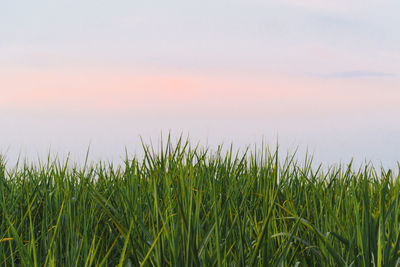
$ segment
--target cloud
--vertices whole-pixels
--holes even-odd
[[[321,73],[317,74],[311,74],[311,76],[319,78],[338,79],[346,79],[359,78],[380,77],[394,77],[398,76],[394,73],[384,72],[364,71],[356,70],[358,71],[333,72],[322,74]]]

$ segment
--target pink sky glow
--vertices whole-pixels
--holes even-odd
[[[16,159],[21,151],[28,156],[46,154],[50,146],[57,153],[75,152],[84,155],[89,142],[96,156],[118,159],[125,147],[140,148],[139,136],[156,140],[161,132],[184,133],[202,142],[217,145],[221,142],[232,142],[241,147],[257,142],[264,136],[271,145],[280,136],[281,144],[315,149],[317,161],[336,162],[352,158],[381,160],[392,167],[400,157],[400,37],[398,32],[400,1],[356,0],[352,1],[278,0],[128,1],[40,1],[4,1],[0,10],[0,154],[10,148],[10,156]]]
[[[2,87],[7,89],[0,99],[1,108],[17,109],[66,111],[71,110],[109,112],[128,112],[132,111],[151,112],[159,112],[166,108],[194,112],[198,109],[224,110],[236,112],[253,113],[277,111],[281,114],[287,112],[292,112],[298,109],[302,112],[321,112],[330,113],[359,111],[365,112],[372,107],[385,109],[395,107],[398,103],[396,99],[400,99],[400,91],[396,90],[396,84],[390,80],[383,80],[379,78],[347,79],[318,79],[298,76],[289,78],[284,75],[272,75],[264,77],[244,75],[239,76],[180,74],[163,74],[116,72],[111,70],[95,71],[74,70],[52,71],[44,71],[2,72],[0,76]],[[240,112],[236,109],[240,106]]]

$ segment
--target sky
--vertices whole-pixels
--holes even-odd
[[[325,164],[348,163],[353,157],[357,163],[370,162],[394,168],[400,159],[400,33],[398,32],[400,1],[357,0],[347,1],[288,0],[272,1],[260,0],[150,1],[69,1],[19,0],[0,3],[0,153],[5,154],[11,166],[19,157],[44,158],[50,152],[64,158],[69,153],[78,161],[84,157],[89,146],[91,159],[118,161],[125,156],[125,148],[132,154],[141,153],[140,137],[157,145],[161,135],[188,136],[193,143],[215,148],[220,144],[232,144],[242,149],[249,145],[264,143],[274,147],[277,141],[284,152],[298,149],[300,158],[307,151],[313,154],[315,161]]]

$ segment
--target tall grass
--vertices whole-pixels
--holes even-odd
[[[157,152],[144,144],[144,158],[126,159],[124,165],[116,167],[102,163],[78,167],[67,162],[49,161],[45,164],[27,165],[17,168],[6,168],[4,159],[0,159],[0,265],[13,266],[275,266],[397,266],[400,258],[400,183],[391,170],[377,170],[369,165],[355,171],[351,165],[335,167],[323,172],[321,168],[312,168],[310,159],[300,165],[292,156],[280,161],[277,152],[271,152],[265,148],[260,151],[249,151],[242,156],[230,150],[225,153],[220,149],[214,152],[192,147],[181,140],[173,146],[170,141]]]

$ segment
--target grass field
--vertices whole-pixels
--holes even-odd
[[[7,168],[4,159],[0,161],[0,266],[246,266],[397,266],[400,258],[400,180],[391,170],[375,169],[369,165],[356,170],[348,164],[324,170],[313,167],[309,159],[299,163],[289,156],[280,161],[276,150],[251,150],[240,156],[233,151],[223,152],[219,150],[212,152],[190,146],[188,142],[180,141],[173,145],[169,142],[154,152],[151,147],[144,146],[144,158],[128,158],[122,166],[101,163],[77,167],[69,162],[49,161],[43,164],[26,164],[17,168]]]

